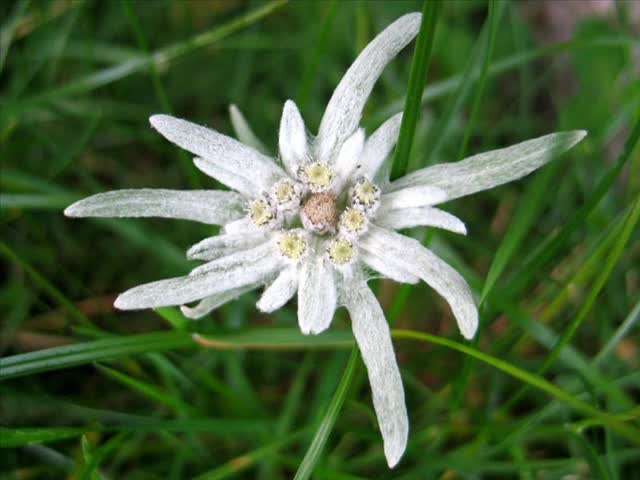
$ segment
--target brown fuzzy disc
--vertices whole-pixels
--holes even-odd
[[[308,228],[311,227],[319,233],[334,231],[337,223],[338,215],[335,197],[329,193],[316,193],[309,196],[304,202],[301,213],[303,222]]]

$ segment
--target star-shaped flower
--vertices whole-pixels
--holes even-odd
[[[199,318],[247,291],[266,286],[257,306],[262,312],[273,312],[297,295],[299,325],[304,334],[318,334],[329,327],[336,308],[344,305],[350,313],[353,332],[368,372],[374,404],[390,468],[396,465],[406,448],[408,423],[403,387],[384,313],[367,283],[371,270],[398,282],[415,284],[423,280],[447,300],[465,339],[473,338],[478,325],[478,315],[472,293],[464,278],[419,242],[394,230],[423,226],[436,227],[466,235],[465,225],[458,218],[435,207],[441,203],[522,178],[581,140],[586,133],[581,131],[551,134],[507,148],[479,154],[458,162],[429,166],[390,183],[385,162],[397,141],[402,114],[391,117],[367,138],[359,123],[366,100],[384,68],[417,34],[422,16],[413,12],[392,23],[363,50],[334,91],[321,121],[317,137],[310,139],[297,106],[290,100],[285,103],[280,126],[278,161],[251,147],[205,127],[166,115],[152,115],[150,124],[171,142],[196,155],[194,163],[200,170],[229,187],[233,191],[180,191],[156,189],[120,190],[95,195],[69,206],[64,214],[74,217],[159,217],[185,219],[222,226],[222,234],[205,239],[188,250],[188,258],[206,261],[188,275],[141,285],[119,295],[114,306],[124,310],[180,305],[186,317]],[[232,120],[241,138],[255,146],[257,141],[239,111],[232,107]],[[193,308],[185,305],[199,300]]]

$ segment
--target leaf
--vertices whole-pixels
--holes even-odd
[[[305,480],[310,477],[318,461],[339,414],[346,397],[350,385],[356,373],[360,358],[357,347],[353,347],[351,354],[339,385],[327,408],[327,410],[318,427],[311,443],[301,463],[296,472],[294,480]]]
[[[423,1],[422,21],[416,42],[415,52],[412,61],[405,105],[397,145],[393,159],[391,179],[393,180],[403,176],[406,172],[421,105],[421,93],[424,87],[429,66],[434,42],[437,22],[442,6],[442,0]]]
[[[350,331],[330,331],[317,335],[303,335],[299,330],[290,328],[269,328],[267,329],[253,329],[229,335],[214,336],[195,334],[194,339],[200,346],[222,350],[235,350],[239,349],[246,350],[300,350],[344,348],[353,344],[353,337]]]
[[[86,429],[78,428],[12,428],[0,427],[0,448],[14,448],[21,447],[26,445],[48,443],[76,437],[83,435]]]
[[[162,332],[156,333],[110,338],[53,348],[11,356],[0,359],[0,380],[4,380],[43,372],[68,368],[84,364],[131,355],[153,352],[164,351],[194,346],[191,336],[182,332]]]

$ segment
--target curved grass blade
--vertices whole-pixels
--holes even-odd
[[[633,206],[626,219],[620,236],[614,245],[611,253],[596,280],[588,295],[585,299],[578,313],[573,320],[565,330],[563,334],[554,346],[538,371],[538,375],[543,375],[555,362],[565,346],[571,341],[578,329],[586,319],[605,285],[623,253],[625,247],[640,220],[640,194],[636,199]],[[527,387],[523,387],[520,391],[515,394],[507,404],[506,408],[513,407],[522,397]]]
[[[421,94],[424,88],[434,42],[437,22],[442,6],[442,0],[425,0],[423,3],[422,20],[416,43],[415,51],[411,67],[408,88],[399,136],[393,160],[391,179],[393,180],[403,176],[406,172],[421,105]]]
[[[487,19],[484,24],[475,48],[464,72],[460,79],[451,90],[455,90],[454,98],[449,104],[444,113],[441,119],[429,132],[426,144],[430,147],[424,158],[424,165],[430,165],[432,158],[437,154],[447,137],[457,115],[459,113],[470,94],[471,88],[476,80],[480,75],[480,62],[483,57],[480,53],[482,46],[488,47],[488,43],[484,40],[489,36],[492,21],[499,22],[502,17],[506,2],[499,2],[494,16]],[[424,93],[422,99],[424,103]]]
[[[331,0],[322,6],[325,10],[322,22],[317,34],[317,38],[313,43],[313,48],[310,49],[310,54],[302,75],[296,97],[299,108],[303,111],[306,109],[314,83],[320,64],[320,60],[325,50],[330,37],[331,30],[337,11],[338,0]]]
[[[94,73],[30,98],[7,106],[6,114],[21,114],[25,109],[45,103],[62,99],[77,94],[86,93],[124,78],[153,66],[164,67],[171,62],[198,49],[215,44],[235,32],[253,24],[272,13],[286,4],[288,0],[273,0],[225,24],[173,45],[160,49],[149,55],[144,55]]]
[[[496,33],[499,25],[499,18],[496,12],[496,4],[499,0],[489,0],[488,7],[488,19],[489,27],[486,47],[484,53],[484,57],[480,72],[479,80],[468,121],[458,156],[459,159],[463,159],[465,155],[469,139],[473,131],[480,104],[484,93],[486,80],[487,80],[488,68],[490,64],[494,49]]]
[[[14,448],[21,447],[26,445],[48,443],[80,436],[85,432],[85,429],[79,428],[67,428],[63,427],[53,428],[12,428],[0,427],[0,448]]]
[[[503,360],[484,353],[466,345],[444,338],[409,330],[395,330],[391,333],[394,338],[424,341],[449,348],[460,352],[479,360],[520,380],[529,386],[535,387],[566,404],[575,410],[598,420],[636,445],[640,445],[640,430],[627,424],[615,416],[601,411],[549,382],[541,377],[521,369]]]
[[[171,395],[161,390],[157,387],[148,383],[138,380],[115,369],[98,364],[96,364],[96,368],[107,376],[156,403],[164,405],[168,407],[178,414],[183,415],[187,414],[192,415],[195,413],[191,407],[183,402],[181,399]]]
[[[327,332],[319,336],[304,336],[296,329],[274,329],[249,330],[232,334],[226,334],[215,337],[211,336],[193,335],[182,331],[161,332],[103,339],[6,357],[0,360],[0,381],[12,378],[71,367],[125,356],[187,348],[194,348],[198,345],[223,350],[245,350],[249,349],[270,350],[300,350],[345,348],[353,345],[353,338],[350,332],[344,331]]]
[[[551,182],[555,177],[560,165],[554,162],[542,171],[527,188],[520,201],[517,209],[513,216],[513,221],[498,248],[488,271],[480,299],[480,306],[484,303],[498,279],[518,249],[546,205],[548,197],[548,188]]]
[[[640,140],[640,115],[637,115],[635,125],[616,164],[605,174],[588,200],[571,218],[558,233],[547,238],[525,259],[519,272],[515,274],[509,293],[514,296],[525,290],[536,272],[543,266],[548,263],[564,244],[571,234],[581,226],[595,209],[610,189],[631,157]],[[527,271],[527,275],[520,274]]]
[[[326,413],[322,419],[311,443],[295,475],[294,480],[305,480],[310,477],[318,461],[339,414],[350,386],[356,374],[359,363],[359,352],[357,347],[353,347],[348,362],[337,390],[328,406]]]
[[[596,356],[593,363],[597,366],[601,365],[604,360],[611,354],[620,342],[633,328],[640,320],[640,299],[626,318],[606,344]]]
[[[195,346],[190,335],[182,332],[162,332],[156,333],[104,339],[21,354],[0,359],[0,381],[12,378],[54,370],[58,370],[89,363],[131,355],[171,350]]]
[[[605,47],[624,46],[634,47],[639,43],[636,38],[618,35],[597,37],[590,40],[581,39],[558,43],[518,53],[499,60],[491,64],[488,70],[488,76],[494,76],[499,75],[542,58],[557,55],[571,50],[599,46]],[[465,81],[466,73],[455,75],[427,86],[423,92],[421,101],[422,105],[456,91]],[[396,100],[374,114],[372,118],[374,122],[379,123],[400,110],[403,105],[403,100]],[[472,83],[478,81],[480,72],[476,69],[470,73]]]
[[[306,430],[302,430],[289,435],[285,438],[283,438],[229,461],[223,465],[213,470],[204,473],[194,478],[194,480],[219,480],[233,476],[253,466],[260,460],[276,453],[281,449],[304,437],[309,432]]]
[[[25,271],[40,288],[51,298],[67,311],[75,319],[82,324],[87,325],[91,323],[85,315],[51,283],[28,263],[17,255],[10,247],[3,242],[0,242],[0,256],[4,256],[8,260],[16,264]]]
[[[150,54],[147,40],[137,15],[134,10],[130,0],[124,0],[121,4],[138,43],[138,47],[148,56]],[[162,109],[167,114],[173,114],[174,112],[165,89],[160,78],[157,65],[152,63],[148,68],[155,94]],[[185,150],[179,149],[177,153],[179,160],[179,164],[183,174],[189,181],[191,187],[196,189],[201,186],[198,174],[191,164],[191,159]]]
[[[296,329],[286,328],[270,328],[268,329],[253,329],[242,332],[214,337],[200,334],[195,334],[193,338],[200,346],[222,350],[302,350],[344,348],[353,344],[353,337],[350,331],[333,331],[325,332],[321,335],[304,335]]]

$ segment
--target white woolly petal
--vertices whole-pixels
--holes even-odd
[[[155,217],[184,219],[219,225],[240,218],[244,215],[242,197],[234,192],[228,192],[208,190],[192,190],[188,191],[157,189],[125,189],[106,192],[94,195],[74,203],[65,210],[65,215],[71,217]]]
[[[213,271],[218,271],[239,266],[246,266],[247,268],[252,264],[268,256],[272,258],[276,256],[273,243],[268,241],[258,245],[244,250],[240,250],[223,257],[215,259],[192,270],[189,275],[192,276],[198,276]]]
[[[418,207],[429,206],[444,202],[447,198],[445,191],[439,188],[430,186],[416,186],[394,191],[390,193],[383,193],[380,199],[380,210],[385,211]]]
[[[202,158],[206,162],[223,169],[229,173],[248,181],[255,185],[255,194],[265,191],[278,179],[286,174],[279,168],[272,159],[249,147],[229,137],[212,130],[187,121],[166,115],[153,115],[150,119],[151,125],[170,141]]]
[[[234,252],[256,246],[261,243],[263,243],[267,240],[267,236],[261,232],[254,233],[230,234],[223,234],[207,238],[192,246],[187,252],[187,259],[205,260],[210,261],[234,253]]]
[[[420,280],[418,277],[401,268],[394,261],[387,261],[385,257],[371,252],[362,250],[360,253],[360,257],[365,264],[385,277],[397,282],[400,283],[417,284]]]
[[[227,186],[231,189],[240,193],[246,197],[253,198],[260,194],[262,190],[257,186],[255,182],[244,177],[239,176],[226,169],[221,167],[216,163],[210,162],[202,158],[196,157],[193,160],[195,166],[201,171],[210,177]]]
[[[398,113],[387,120],[368,138],[364,146],[364,149],[360,158],[357,173],[371,180],[373,180],[384,162],[391,152],[397,141],[403,114]]]
[[[376,226],[371,224],[368,233],[362,240],[360,245],[364,250],[385,258],[389,262],[394,262],[398,268],[405,269],[410,273],[419,277],[446,299],[452,310],[463,336],[468,339],[474,337],[478,324],[478,312],[470,289],[465,280],[452,268],[416,240]]]
[[[198,320],[228,302],[236,299],[243,294],[252,290],[258,287],[258,284],[250,284],[250,285],[230,290],[212,295],[205,298],[193,307],[189,307],[183,304],[180,308],[184,316],[193,320]]]
[[[287,172],[296,179],[298,166],[307,161],[308,155],[308,148],[307,135],[303,119],[295,103],[291,100],[287,100],[284,105],[280,126],[279,135],[279,143],[280,157]]]
[[[131,310],[149,308],[153,308],[186,304],[219,293],[255,283],[262,283],[280,267],[280,262],[274,256],[267,256],[260,261],[247,265],[235,265],[231,268],[227,269],[214,270],[202,275],[192,275],[167,279],[146,284],[130,289],[119,296],[114,303],[115,307],[122,310]]]
[[[264,231],[257,227],[255,225],[247,216],[239,219],[225,224],[222,230],[224,234],[234,235],[247,234],[260,233],[264,233]]]
[[[492,188],[518,179],[529,174],[579,142],[586,136],[586,131],[571,131],[550,134],[509,147],[478,154],[458,162],[434,165],[414,172],[391,183],[389,189],[395,191],[409,187],[422,186],[428,185],[438,187],[446,191],[449,200]]]
[[[359,124],[362,112],[367,99],[374,85],[388,63],[417,35],[421,20],[421,13],[411,13],[401,17],[390,25],[368,44],[347,71],[334,91],[325,111],[321,121],[315,147],[318,161],[331,162],[337,154],[342,144],[355,130]]]
[[[268,286],[257,303],[257,308],[263,312],[270,313],[284,306],[296,293],[298,286],[298,274],[296,266],[291,266],[281,272],[271,285]]]
[[[396,230],[421,226],[427,226],[440,228],[461,234],[466,235],[467,232],[465,224],[459,219],[453,215],[439,209],[431,207],[419,207],[385,211],[378,212],[375,222],[378,226]]]
[[[337,295],[333,269],[322,256],[310,255],[302,264],[300,271],[298,293],[298,321],[303,334],[318,334],[329,327],[336,307]]]
[[[345,141],[333,166],[336,177],[333,188],[334,193],[339,193],[356,168],[364,147],[365,139],[364,129],[360,128]]]
[[[384,444],[384,451],[389,467],[393,468],[403,455],[407,443],[409,424],[402,381],[395,355],[388,325],[383,312],[374,295],[364,282],[353,282],[345,287],[345,305],[350,314],[353,332],[367,370],[372,393],[373,402]]]
[[[251,147],[264,154],[269,155],[269,151],[261,141],[255,134],[244,116],[235,104],[231,104],[229,107],[229,113],[233,129],[239,141]]]

